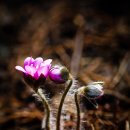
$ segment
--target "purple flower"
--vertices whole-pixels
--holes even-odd
[[[27,57],[24,61],[24,67],[18,66],[14,67],[19,71],[20,71],[24,73],[25,77],[29,76],[34,79],[37,80],[41,77],[42,74],[45,78],[48,77],[49,71],[49,70],[51,66],[52,59],[48,59],[44,61],[43,62],[43,58],[39,57],[35,59],[34,59],[31,57]]]
[[[69,78],[69,72],[67,68],[63,66],[59,65],[54,65],[56,66],[52,66],[49,72],[49,75],[50,79],[56,83],[65,83]]]

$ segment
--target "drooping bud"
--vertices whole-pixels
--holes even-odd
[[[69,78],[69,73],[68,69],[64,66],[59,65],[56,65],[52,66],[49,72],[49,75],[50,79],[56,83],[65,83]]]
[[[90,83],[86,86],[84,86],[78,89],[78,94],[81,95],[82,95],[90,99],[96,99],[103,95],[104,93],[104,91],[102,89],[104,88],[102,87],[104,82],[92,82]]]

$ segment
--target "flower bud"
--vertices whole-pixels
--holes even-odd
[[[102,96],[104,92],[103,92],[102,88],[103,90],[102,84],[103,86],[103,82],[94,82],[90,83],[86,86],[84,86],[78,89],[78,94],[81,95],[82,95],[88,98],[92,99],[96,99],[101,96]]]
[[[52,66],[49,72],[49,75],[50,79],[56,83],[65,83],[69,78],[69,73],[68,69],[64,66],[59,65],[56,65]]]

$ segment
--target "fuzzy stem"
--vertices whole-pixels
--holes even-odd
[[[80,130],[80,107],[79,106],[78,95],[76,91],[74,97],[75,98],[75,102],[77,111],[77,123],[76,130]]]
[[[41,99],[43,104],[45,105],[46,113],[47,113],[45,123],[45,128],[46,130],[50,130],[50,108],[46,100],[44,94],[43,96],[42,89],[40,88],[38,88],[37,94],[39,95]]]
[[[66,96],[71,86],[73,81],[72,77],[71,76],[70,81],[67,87],[64,92],[62,97],[61,98],[61,99],[58,110],[57,114],[56,125],[56,130],[60,130],[60,125],[61,113],[63,104]]]

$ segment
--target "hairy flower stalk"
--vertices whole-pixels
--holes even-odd
[[[44,106],[45,104],[46,114],[47,112],[46,119],[46,123],[45,128],[46,130],[50,130],[50,109],[45,97],[43,93],[42,94],[42,90],[39,86],[43,84],[44,84],[44,83],[46,79],[49,75],[49,72],[51,65],[52,60],[50,59],[48,59],[44,61],[43,60],[41,57],[39,57],[35,59],[34,59],[31,57],[27,57],[24,61],[24,67],[18,66],[15,67],[17,70],[23,73],[25,82],[32,87],[35,93],[37,93],[41,100],[43,104]]]
[[[66,96],[71,86],[73,81],[72,77],[70,77],[68,85],[63,94],[61,98],[61,99],[58,110],[57,114],[56,125],[56,130],[60,130],[60,126],[61,114],[63,104]]]
[[[77,111],[77,123],[76,130],[80,130],[80,110],[78,96],[84,96],[88,99],[96,99],[103,95],[103,93],[104,93],[102,89],[104,88],[102,86],[104,82],[100,82],[102,81],[98,82],[94,82],[90,83],[86,86],[84,86],[80,88],[76,91],[74,96],[75,100],[76,107]]]
[[[37,93],[41,99],[43,104],[45,105],[46,111],[46,115],[45,126],[46,130],[50,130],[50,108],[47,101],[46,100],[46,99],[43,93],[42,94],[42,89],[40,88],[39,87]]]
[[[76,130],[80,130],[80,108],[78,99],[78,95],[76,91],[74,97],[76,106],[77,114],[77,123]]]
[[[59,65],[54,65],[56,66],[52,66],[50,70],[49,75],[50,79],[56,83],[60,84],[63,83],[67,83],[67,87],[64,92],[61,98],[61,99],[58,109],[56,121],[56,130],[60,130],[60,126],[61,114],[63,104],[66,96],[72,84],[73,80],[71,75],[66,67]]]

